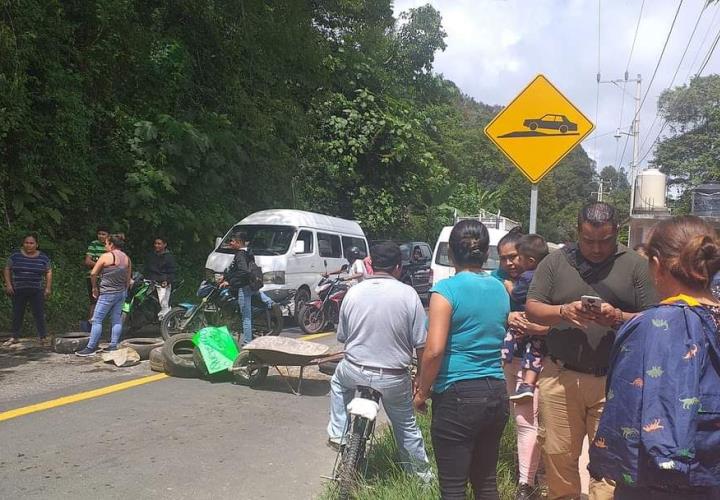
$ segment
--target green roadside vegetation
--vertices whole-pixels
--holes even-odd
[[[415,478],[404,473],[397,463],[397,450],[392,432],[388,425],[376,431],[375,442],[369,452],[368,467],[365,481],[357,493],[356,500],[428,500],[440,498],[437,478],[427,486]],[[508,420],[501,442],[497,471],[498,488],[501,500],[511,500],[515,498],[517,457],[514,424]],[[430,414],[417,414],[417,419],[424,438],[426,448],[434,473],[437,473],[430,435]],[[325,489],[319,499],[324,500],[331,500],[337,497],[336,487],[333,482],[328,482]],[[467,500],[473,498],[468,489]]]
[[[433,69],[435,55],[447,47],[440,12],[428,4],[394,16],[390,0],[317,0],[312,2],[245,0],[72,1],[22,0],[7,2],[0,11],[0,262],[17,246],[24,231],[39,232],[41,248],[52,257],[56,269],[55,292],[48,305],[51,332],[75,327],[85,314],[84,268],[79,264],[98,224],[108,224],[129,237],[129,255],[140,265],[156,234],[166,235],[187,283],[186,292],[192,295],[216,236],[250,213],[267,208],[300,208],[358,220],[369,238],[406,238],[434,242],[442,226],[452,223],[453,213],[474,214],[481,208],[515,219],[527,226],[530,184],[483,135],[483,128],[501,107],[474,99]],[[659,109],[672,136],[659,142],[660,166],[683,188],[719,173],[712,150],[718,140],[718,77],[713,74],[662,94]],[[602,176],[609,200],[628,213],[629,186],[622,168],[595,165],[582,148],[577,146],[540,185],[538,231],[554,243],[573,239],[577,209],[592,198]],[[0,296],[0,331],[9,328],[9,300]]]

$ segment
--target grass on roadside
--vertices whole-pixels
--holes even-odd
[[[374,443],[370,450],[368,460],[368,468],[364,484],[360,488],[356,497],[359,500],[405,500],[436,499],[440,497],[437,480],[433,480],[431,484],[425,485],[415,478],[406,474],[396,461],[397,450],[390,425],[376,431]],[[508,421],[501,442],[497,471],[498,489],[502,500],[514,500],[516,484],[515,474],[516,468],[516,450],[515,431],[512,421]],[[424,438],[426,449],[434,472],[437,473],[430,435],[430,415],[419,414],[417,419]],[[330,500],[336,498],[336,485],[329,481],[320,497],[323,500]],[[472,498],[468,490],[467,499]]]

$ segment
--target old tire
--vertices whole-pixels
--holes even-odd
[[[225,370],[211,374],[209,372],[206,365],[200,349],[196,348],[193,355],[193,362],[201,378],[215,382],[218,381],[226,381],[231,379],[230,372]]]
[[[269,369],[267,366],[256,366],[253,357],[249,351],[241,350],[233,365],[233,370],[235,381],[240,384],[247,385],[251,387],[255,387],[261,384],[267,377]]]
[[[88,346],[90,336],[85,332],[67,332],[69,333],[55,335],[53,343],[53,348],[55,352],[63,354],[71,354]]]
[[[197,377],[199,374],[193,362],[193,355],[196,347],[192,341],[192,334],[176,334],[166,341],[162,348],[162,352],[167,373],[173,376],[178,377],[190,378]]]
[[[162,347],[156,347],[150,351],[149,358],[149,365],[151,370],[157,372],[164,373],[165,371],[164,357],[162,353]]]
[[[361,466],[363,461],[365,448],[365,441],[362,435],[354,431],[350,436],[346,447],[342,455],[339,478],[339,499],[346,500],[353,498],[360,479],[362,476]]]
[[[149,359],[150,352],[154,349],[163,346],[164,342],[162,339],[152,338],[135,338],[129,339],[120,342],[120,347],[129,347],[135,350],[140,356],[141,361]]]

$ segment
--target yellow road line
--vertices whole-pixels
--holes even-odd
[[[322,333],[307,335],[305,335],[299,338],[299,340],[307,341],[328,336],[335,334],[335,332],[325,332],[327,333]]]
[[[68,396],[7,411],[0,413],[0,421],[3,421],[29,414],[50,409],[69,404],[105,395],[137,386],[168,378],[168,375],[163,373],[144,377],[113,385]]]

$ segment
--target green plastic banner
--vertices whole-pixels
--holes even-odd
[[[217,327],[213,326],[209,326],[198,331],[193,337],[192,342],[199,348],[209,373],[211,374],[226,370],[232,366],[239,353],[237,346],[232,336],[226,326]]]

